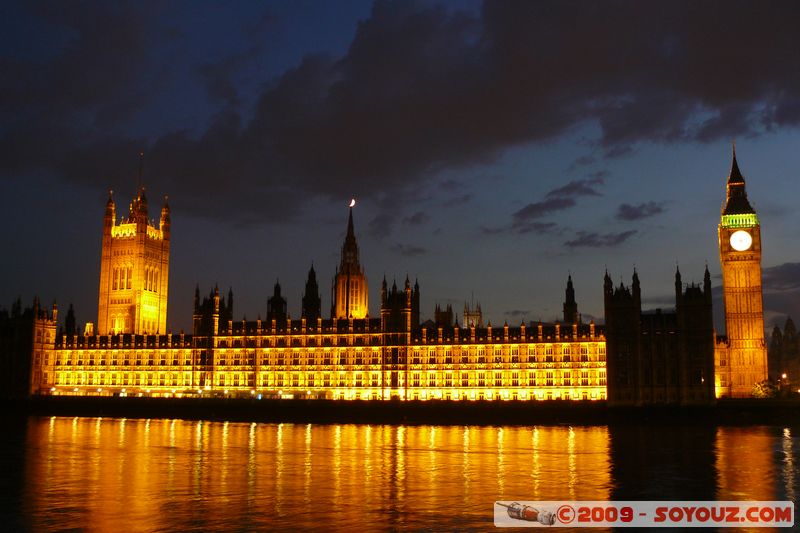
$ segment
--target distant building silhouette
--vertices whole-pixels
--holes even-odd
[[[791,317],[787,317],[783,329],[776,325],[773,329],[768,353],[769,377],[774,383],[793,384],[793,390],[800,388],[800,341],[800,337]],[[786,378],[782,378],[785,373]]]
[[[454,322],[454,315],[452,307],[450,304],[447,304],[446,308],[442,309],[439,304],[436,304],[434,312],[434,319],[433,321],[436,327],[451,327]]]
[[[617,405],[672,404],[705,404],[714,402],[714,337],[710,274],[706,268],[702,287],[691,284],[683,290],[680,271],[676,271],[675,280],[676,307],[674,311],[665,312],[660,309],[642,313],[639,275],[634,271],[630,288],[621,284],[615,288],[607,272],[604,281],[604,299],[606,323],[608,390],[609,402]]]
[[[569,274],[565,295],[565,301],[563,305],[563,319],[566,324],[574,324],[579,323],[580,319],[577,303],[575,300],[575,293],[571,276]]]
[[[51,313],[41,307],[38,297],[34,299],[32,307],[24,308],[19,298],[13,303],[10,312],[0,308],[0,397],[11,399],[25,398],[31,393],[40,393],[54,377],[51,373],[43,372],[48,357],[52,356],[58,318],[58,307],[54,302]]]
[[[321,317],[321,300],[315,272],[313,264],[309,270],[302,301],[302,306],[301,317],[309,321],[315,321]]]
[[[483,320],[483,315],[480,302],[474,304],[465,302],[462,316],[463,320],[463,326],[468,327],[475,327],[480,328],[484,327]]]
[[[274,288],[273,296],[268,300],[267,313],[267,322],[270,323],[274,321],[282,325],[287,321],[287,300],[282,297],[280,283],[276,281]]]

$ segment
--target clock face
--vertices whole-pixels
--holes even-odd
[[[752,238],[750,234],[746,231],[742,230],[738,230],[730,236],[730,243],[734,250],[739,251],[745,251],[749,249],[752,245]]]

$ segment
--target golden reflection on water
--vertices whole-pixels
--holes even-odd
[[[755,427],[757,428],[720,428],[717,432],[717,444],[716,466],[718,473],[720,499],[739,500],[794,500],[798,481],[798,472],[796,466],[797,443],[793,440],[790,428]]]
[[[368,523],[376,528],[492,528],[494,500],[609,500],[632,496],[623,487],[675,485],[677,493],[663,492],[662,498],[677,499],[686,483],[694,483],[692,496],[708,499],[741,499],[770,500],[793,499],[797,489],[797,445],[790,431],[779,428],[721,428],[696,434],[687,429],[663,450],[652,450],[665,440],[647,429],[621,432],[604,427],[496,427],[273,424],[197,422],[175,420],[74,419],[56,417],[29,421],[25,496],[32,530],[68,529],[145,531],[164,530],[343,528]],[[686,442],[696,447],[698,459],[686,458]],[[639,499],[658,499],[659,492],[650,492]]]
[[[797,474],[795,458],[795,447],[793,442],[790,428],[783,428],[782,449],[783,454],[782,461],[782,480],[785,486],[785,492],[787,500],[795,501],[795,486],[797,483]]]

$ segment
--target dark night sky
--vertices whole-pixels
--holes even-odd
[[[568,271],[575,281],[579,308],[587,316],[602,317],[602,278],[606,266],[616,282],[638,268],[647,307],[670,307],[675,264],[679,262],[684,281],[701,281],[704,263],[719,276],[716,231],[733,138],[751,199],[763,223],[766,321],[769,327],[789,312],[800,318],[800,268],[797,170],[800,166],[800,1],[612,2],[293,2],[3,2],[0,10],[0,205],[3,215],[0,304],[8,306],[16,296],[75,304],[79,323],[95,319],[102,219],[107,189],[114,189],[120,213],[134,194],[140,149],[145,151],[144,178],[154,219],[162,196],[169,193],[173,224],[169,322],[174,330],[190,328],[193,285],[234,287],[236,318],[262,316],[277,277],[296,317],[306,273],[312,260],[320,277],[324,308],[346,224],[347,202],[354,195],[356,230],[371,291],[371,315],[378,315],[380,278],[419,277],[424,319],[436,303],[461,305],[474,294],[493,324],[558,317]]]

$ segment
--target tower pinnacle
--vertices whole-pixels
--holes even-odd
[[[353,217],[353,208],[355,204],[354,198],[349,205],[348,221],[346,234],[341,253],[341,261],[334,282],[334,298],[333,313],[335,318],[364,318],[367,314],[368,305],[367,292],[367,281],[359,259],[359,251],[355,235]]]
[[[728,179],[726,189],[726,201],[722,211],[723,218],[727,215],[754,215],[755,211],[749,202],[746,192],[745,184],[745,180],[739,169],[734,146],[732,156],[731,170]]]

